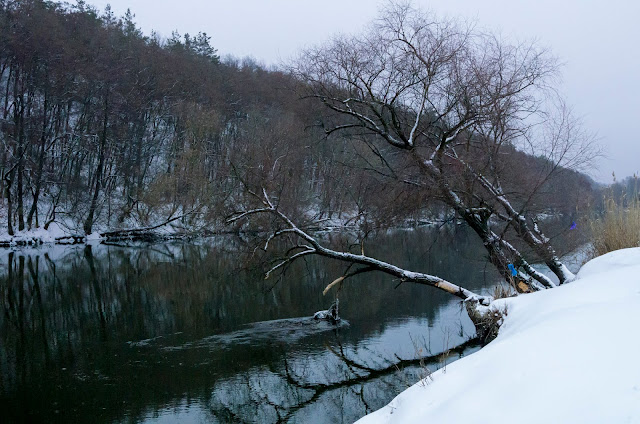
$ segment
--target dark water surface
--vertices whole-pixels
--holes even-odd
[[[442,364],[394,366],[399,360],[440,353],[472,336],[472,326],[457,299],[427,287],[403,284],[379,274],[364,275],[347,283],[340,293],[340,314],[346,322],[337,327],[310,319],[314,312],[329,307],[334,295],[321,295],[326,285],[345,271],[342,264],[314,258],[291,269],[277,285],[255,272],[242,270],[233,240],[221,238],[193,244],[179,243],[142,246],[59,246],[34,250],[0,251],[0,422],[73,422],[84,423],[129,422],[165,423],[236,422],[275,422],[330,423],[349,422],[388,403],[399,392]],[[437,274],[474,290],[486,289],[496,277],[485,265],[483,247],[465,230],[452,228],[397,231],[377,238],[367,246],[367,253],[411,269]]]

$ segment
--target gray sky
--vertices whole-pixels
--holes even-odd
[[[610,182],[613,170],[619,179],[640,172],[640,131],[634,127],[640,120],[640,47],[636,45],[640,40],[640,2],[635,0],[414,0],[414,5],[433,10],[440,15],[465,17],[475,20],[479,26],[499,31],[507,39],[536,39],[564,62],[562,90],[576,114],[582,117],[587,130],[596,133],[609,158],[598,161],[598,168],[591,173],[599,181]],[[337,32],[358,32],[377,15],[379,0],[326,0],[320,1],[286,0],[86,0],[101,10],[109,3],[116,15],[123,15],[129,7],[136,16],[136,22],[147,35],[152,29],[167,37],[174,29],[182,34],[203,31],[212,37],[212,43],[222,57],[228,54],[240,57],[250,56],[267,65],[276,64],[291,57],[301,48],[324,41]]]

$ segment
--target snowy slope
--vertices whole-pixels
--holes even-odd
[[[583,266],[575,282],[555,289],[501,301],[508,307],[508,315],[498,337],[482,350],[451,364],[432,375],[432,380],[418,383],[397,396],[390,404],[358,421],[362,424],[397,423],[640,423],[640,247],[616,251],[593,260]]]

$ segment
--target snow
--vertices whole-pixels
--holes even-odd
[[[621,249],[596,258],[583,265],[576,278],[592,277],[598,274],[610,272],[611,269],[627,269],[630,267],[636,267],[640,266],[640,248],[631,248],[627,249]],[[640,279],[637,275],[635,279]]]
[[[104,239],[98,231],[94,231],[94,232],[86,236],[86,240],[89,242],[93,242],[100,241]]]
[[[362,424],[395,423],[541,423],[640,423],[640,338],[637,334],[640,327],[640,247],[613,252],[593,260],[583,266],[574,282],[553,289],[513,298],[496,301],[494,306],[500,309],[506,308],[507,316],[497,338],[481,350],[449,365],[403,392],[388,405],[358,421]]]
[[[44,243],[55,243],[56,237],[62,237],[66,235],[65,231],[56,223],[52,223],[47,230],[39,228],[17,232],[14,236],[10,236],[6,231],[0,233],[0,241],[15,243],[27,243],[31,242]]]

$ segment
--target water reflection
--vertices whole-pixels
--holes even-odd
[[[322,296],[323,287],[343,272],[342,265],[315,258],[290,269],[284,280],[274,288],[258,274],[240,269],[231,239],[218,239],[207,243],[125,247],[103,245],[3,252],[0,256],[3,271],[0,275],[0,398],[3,422],[45,421],[98,422],[349,422],[387,403],[396,393],[439,365],[439,359],[425,367],[410,361],[418,355],[438,354],[468,338],[473,330],[458,301],[429,288],[396,284],[383,275],[363,275],[346,285],[340,295],[341,315],[349,322],[335,329],[326,323],[291,317],[307,317],[331,304],[332,299]],[[368,253],[418,271],[432,272],[477,290],[495,280],[482,261],[484,253],[473,237],[458,229],[425,230],[397,232],[379,237]]]

